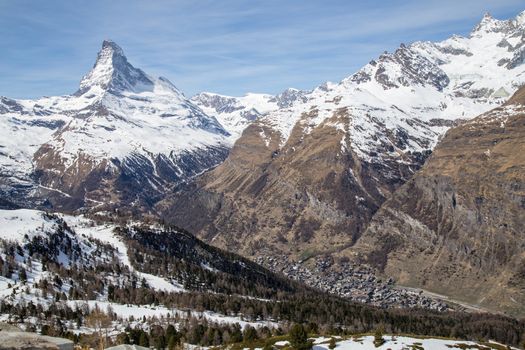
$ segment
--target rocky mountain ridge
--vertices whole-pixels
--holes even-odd
[[[344,248],[355,243],[381,205],[422,166],[442,135],[451,127],[500,105],[525,81],[525,66],[520,59],[525,40],[525,26],[522,13],[512,20],[500,21],[486,15],[467,37],[455,36],[441,42],[419,42],[401,46],[393,53],[385,53],[338,84],[328,83],[314,89],[292,105],[261,116],[246,128],[234,146],[225,162],[202,176],[191,186],[175,192],[157,206],[165,218],[196,233],[208,242],[253,256],[261,251],[289,256],[296,259]]]
[[[288,88],[281,93],[274,96],[267,94],[261,94],[249,93],[241,97],[226,96],[208,92],[202,92],[192,97],[190,100],[198,106],[209,115],[217,118],[219,122],[238,138],[247,126],[261,116],[281,108],[286,108],[291,106],[297,101],[306,101],[306,96],[309,92],[292,88]]]

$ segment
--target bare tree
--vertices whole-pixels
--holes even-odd
[[[86,321],[86,325],[94,330],[98,338],[99,348],[100,350],[104,350],[108,337],[108,331],[112,324],[111,317],[98,308],[98,304],[91,313],[87,316]]]

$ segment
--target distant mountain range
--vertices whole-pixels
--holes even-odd
[[[265,113],[290,104],[304,93],[290,88],[278,96],[252,94],[239,98],[203,93],[188,100],[166,77],[154,78],[129,63],[122,49],[115,42],[105,40],[91,71],[82,78],[78,91],[72,95],[42,98],[37,100],[15,100],[4,97],[0,98],[0,111],[3,135],[0,145],[0,190],[3,207],[25,206],[72,211],[76,210],[132,207],[131,211],[147,212],[165,191],[222,162],[232,144],[248,124]]]
[[[192,101],[208,114],[216,117],[223,126],[236,138],[240,137],[244,129],[251,123],[263,115],[277,110],[281,108],[287,108],[297,101],[307,101],[305,96],[309,92],[290,88],[275,96],[264,94],[259,94],[249,93],[242,97],[238,97],[226,96],[213,93],[205,92],[196,95],[191,98]]]

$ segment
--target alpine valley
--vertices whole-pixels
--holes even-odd
[[[456,166],[455,180],[467,181],[468,157],[491,150],[470,131],[452,139],[448,135],[470,127],[469,121],[487,121],[487,126],[478,133],[488,133],[488,119],[475,117],[495,108],[494,114],[525,81],[525,16],[525,11],[513,19],[502,21],[486,15],[467,37],[454,36],[441,42],[419,42],[401,46],[393,53],[385,53],[338,84],[326,83],[307,93],[290,105],[259,117],[245,129],[222,164],[170,195],[157,206],[165,220],[186,228],[208,242],[242,254],[323,289],[346,295],[363,276],[352,272],[366,261],[381,269],[393,262],[384,277],[394,277],[396,281],[445,295],[453,295],[456,300],[524,316],[522,255],[525,249],[521,242],[525,229],[523,213],[523,164],[518,157],[524,151],[520,136],[524,123],[522,114],[516,113],[516,129],[500,128],[490,147],[508,138],[508,163],[502,168],[486,168],[485,164],[473,162],[471,170],[479,174],[469,182],[469,192],[455,199],[475,202],[478,209],[468,214],[468,220],[479,220],[477,225],[466,222],[458,227],[437,197],[422,197],[422,190],[437,194],[445,183],[451,186],[454,180],[448,168]],[[448,129],[449,133],[442,142],[459,154],[441,163],[431,154]],[[384,216],[390,206],[408,205],[407,200],[414,204],[405,210],[392,212],[392,217],[405,222],[404,226],[385,221]],[[359,300],[380,301],[385,293],[382,286],[367,289],[364,297],[358,292]],[[500,196],[493,203],[499,210],[484,212],[487,186]],[[438,174],[442,172],[445,180],[424,182],[417,190],[412,186],[424,174]],[[363,258],[361,248],[372,232],[375,239]],[[436,224],[418,222],[423,212]],[[506,169],[515,175],[499,178],[495,174]],[[429,157],[432,170],[419,171]],[[420,225],[424,231],[413,232],[413,225]],[[522,103],[515,97],[511,106]],[[491,289],[500,290],[491,298]],[[420,246],[419,239],[431,246]],[[455,235],[466,236],[457,242]],[[456,191],[450,187],[449,198]],[[498,153],[494,159],[504,161]]]
[[[209,347],[233,344],[231,348],[303,348],[295,343],[296,332],[313,335],[316,349],[364,346],[423,349],[417,337],[382,337],[382,333],[422,335],[428,349],[469,348],[488,350],[522,345],[525,340],[525,41],[525,11],[510,20],[498,20],[487,14],[468,36],[453,36],[441,42],[417,42],[386,52],[338,83],[327,82],[308,91],[289,88],[276,95],[249,93],[239,98],[205,91],[189,98],[165,77],[153,77],[132,65],[116,42],[105,39],[94,64],[73,94],[32,100],[0,98],[0,321],[46,335],[67,337],[82,345],[134,344],[173,349],[189,344]],[[375,331],[375,339],[349,336]],[[464,343],[428,337],[445,337],[470,340]]]

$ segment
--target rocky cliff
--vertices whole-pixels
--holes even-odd
[[[426,289],[493,310],[505,311],[517,315],[525,316],[525,88],[521,88],[506,104],[448,131],[436,148],[427,163],[418,173],[387,200],[371,221],[368,228],[356,245],[345,254],[358,252],[364,262],[369,263],[383,271],[387,276],[394,276],[399,284]]]

